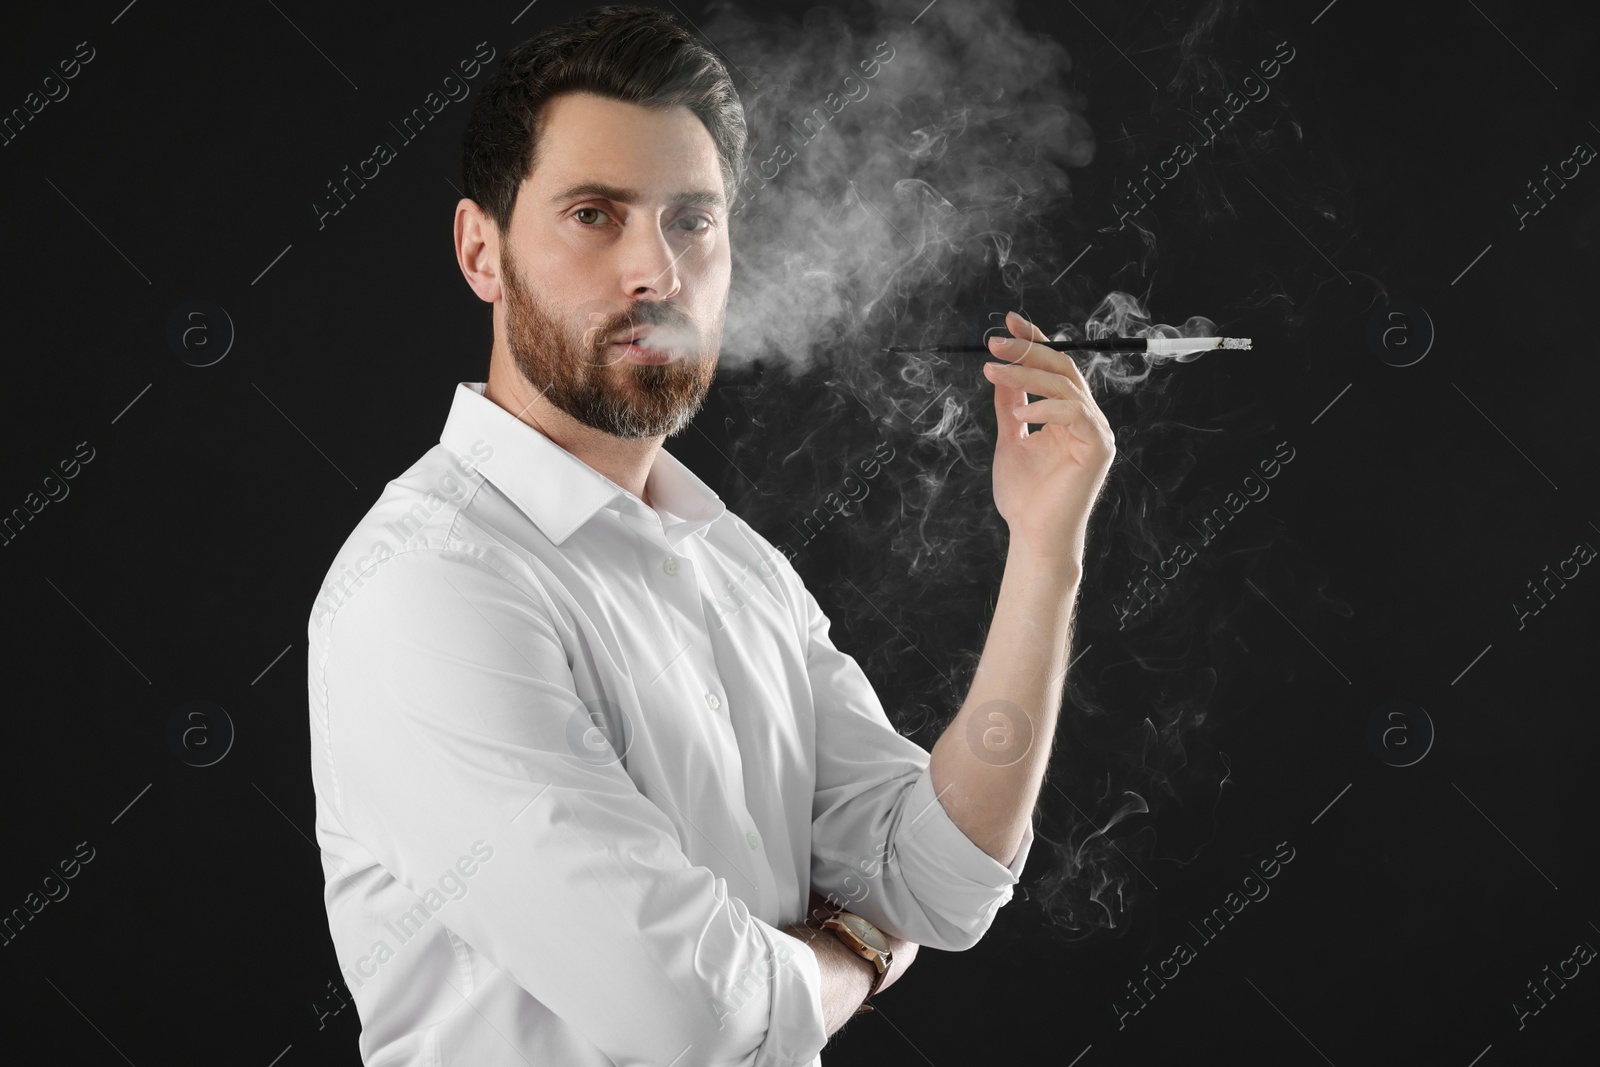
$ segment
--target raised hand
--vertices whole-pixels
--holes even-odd
[[[982,371],[995,388],[994,400],[999,429],[993,472],[994,500],[1012,535],[1012,549],[1081,569],[1087,520],[1101,490],[1116,450],[1113,433],[1070,354],[1030,343],[1049,339],[1042,331],[1013,311],[1005,319],[1012,337],[990,337],[989,350],[1006,364],[985,363]],[[1043,398],[1025,404],[1027,392]],[[1027,423],[1043,424],[1030,434]]]

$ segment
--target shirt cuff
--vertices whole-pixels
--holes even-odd
[[[812,1067],[828,1039],[822,1008],[822,983],[819,964],[814,950],[805,942],[771,925],[757,920],[754,924],[767,940],[773,964],[768,1032],[750,1067]]]
[[[959,918],[959,925],[968,930],[974,942],[986,931],[998,909],[1011,900],[1035,837],[1031,821],[1026,825],[1017,852],[1010,864],[1002,864],[975,844],[949,817],[933,788],[930,764],[920,772],[905,800],[902,819],[895,838],[895,853],[904,877],[918,901],[947,917]]]

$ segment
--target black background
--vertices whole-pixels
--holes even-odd
[[[1108,237],[1073,268],[1139,292],[1158,270],[1167,322],[1201,309],[1256,350],[1179,365],[1166,422],[1229,431],[1120,451],[1106,493],[1125,507],[1143,478],[1185,503],[1227,491],[1285,439],[1297,456],[1192,573],[1179,644],[1139,645],[1105,608],[1136,567],[1109,539],[1086,576],[1057,756],[1024,880],[984,941],[963,955],[923,951],[911,973],[823,1052],[827,1064],[1027,1062],[1591,1063],[1600,976],[1588,965],[1520,1028],[1512,1003],[1583,941],[1600,947],[1594,834],[1596,578],[1585,568],[1520,627],[1513,603],[1584,541],[1597,546],[1594,313],[1600,178],[1588,165],[1520,228],[1513,203],[1582,141],[1599,147],[1595,7],[1541,2],[1022,5],[1022,23],[1067,44],[1102,149],[1075,192],[1087,235],[1108,218],[1115,184],[1170,147],[1175,41],[1225,10],[1237,32],[1206,37],[1218,70],[1242,73],[1284,39],[1297,51],[1260,118],[1299,147],[1283,167],[1267,152],[1207,155],[1143,218],[1164,233],[1158,258],[1141,266]],[[94,457],[0,552],[8,619],[2,911],[17,907],[83,841],[95,856],[1,952],[8,1046],[38,1045],[59,1062],[356,1063],[357,1018],[328,992],[340,980],[323,913],[307,765],[305,621],[331,555],[383,487],[438,439],[454,383],[485,377],[489,313],[461,280],[449,234],[467,104],[453,105],[343,213],[319,230],[308,204],[381,128],[487,39],[499,53],[583,5],[208,5],[117,1],[9,15],[0,53],[0,107],[10,111],[86,39],[96,56],[0,155],[7,275],[1,511],[10,514],[86,441]],[[1205,713],[1159,805],[1116,822],[1092,869],[1113,874],[1122,893],[1102,910],[1059,886],[1069,853],[1116,811],[1119,742],[1095,743],[1096,723],[1142,721],[1155,675],[1187,678]],[[896,563],[843,560],[822,541],[795,561],[890,704],[905,634],[840,593],[839,574]],[[754,439],[736,389],[717,389],[691,432],[668,444],[739,512],[751,487],[726,457],[795,443]],[[167,723],[191,699],[221,705],[238,733],[223,761],[197,768],[176,758]],[[224,307],[237,334],[224,360],[190,367],[166,339],[175,310],[193,299]],[[1369,340],[1369,324],[1395,300],[1424,308],[1437,337],[1410,367]],[[1271,885],[1208,945],[1189,931],[1283,841],[1295,851]],[[979,646],[984,618],[927,619],[902,629],[939,662]],[[1188,939],[1197,957],[1119,1028],[1128,982]],[[1436,736],[1419,762],[1420,717],[1386,744],[1368,740],[1373,714],[1397,699],[1425,709]],[[774,500],[813,505],[768,477],[750,520],[777,540]],[[998,562],[949,571],[993,601]]]

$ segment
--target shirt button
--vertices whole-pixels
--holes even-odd
[[[668,557],[663,564],[663,568],[666,573],[670,575],[676,575],[680,569],[680,563],[675,557]]]
[[[759,847],[759,840],[757,836],[754,832],[749,832],[746,839],[752,851]]]
[[[705,694],[705,698],[710,708],[716,711],[720,706],[720,698],[714,693],[709,692]]]

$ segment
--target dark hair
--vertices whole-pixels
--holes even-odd
[[[536,164],[542,106],[558,93],[579,91],[662,110],[680,104],[689,107],[707,128],[719,152],[725,194],[731,207],[744,177],[746,125],[743,107],[721,59],[665,12],[633,5],[607,5],[545,30],[510,50],[483,88],[470,113],[462,148],[463,192],[490,216],[502,234],[508,228],[520,183]]]

